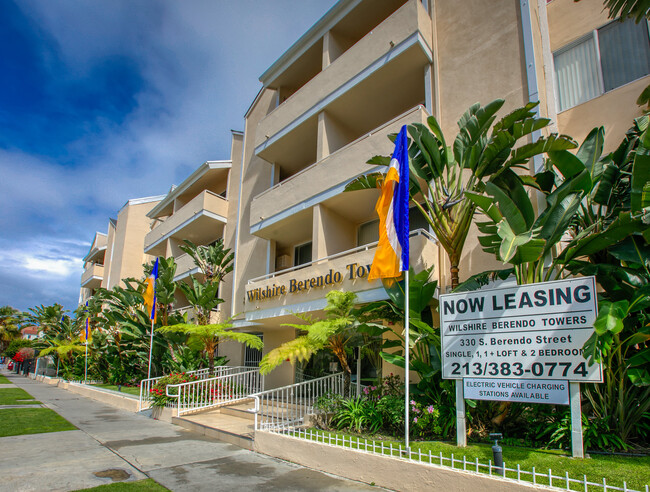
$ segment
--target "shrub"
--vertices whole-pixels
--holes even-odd
[[[422,437],[438,436],[442,434],[442,429],[440,425],[440,412],[432,405],[424,406],[413,400],[411,400],[411,416],[412,422],[411,429],[413,434]]]
[[[381,398],[378,402],[378,407],[382,415],[384,428],[388,431],[397,434],[403,433],[405,425],[404,398],[396,395],[388,395]]]
[[[150,391],[152,399],[153,399],[152,406],[159,407],[165,407],[168,403],[177,401],[177,398],[173,396],[167,396],[166,392],[168,385],[172,385],[194,381],[199,379],[197,376],[183,373],[176,373],[161,377],[160,381],[159,379]],[[170,394],[177,394],[174,388],[170,389]]]
[[[382,414],[376,401],[373,400],[356,398],[344,400],[341,407],[332,420],[336,425],[338,429],[350,429],[359,432],[367,430],[373,433],[382,428],[383,424]]]

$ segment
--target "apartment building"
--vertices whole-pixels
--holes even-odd
[[[378,169],[365,163],[371,156],[391,154],[392,145],[387,136],[406,124],[425,121],[435,115],[449,141],[457,134],[457,120],[471,104],[505,98],[501,115],[532,100],[540,102],[538,113],[556,123],[545,131],[566,133],[581,141],[594,126],[606,126],[606,151],[614,149],[634,118],[642,113],[634,101],[650,81],[650,46],[647,23],[610,22],[599,0],[547,0],[341,0],[260,75],[261,88],[245,115],[244,132],[233,132],[230,161],[207,161],[178,186],[149,206],[146,215],[150,223],[143,240],[142,254],[176,257],[179,280],[197,272],[191,260],[178,249],[184,239],[206,245],[220,238],[236,252],[234,270],[220,290],[222,317],[234,317],[235,329],[262,335],[266,352],[296,337],[294,312],[321,316],[330,289],[353,290],[361,303],[387,297],[380,283],[366,280],[379,234],[374,206],[379,194],[374,189],[343,194],[344,186],[359,175]],[[448,259],[419,215],[411,214],[411,265],[417,272],[431,266],[443,292],[450,284]],[[501,266],[481,250],[475,230],[470,232],[460,264],[461,281],[476,272]],[[112,265],[111,228],[102,254],[102,238],[97,235],[87,259],[86,286],[92,286],[101,256]],[[218,350],[234,364],[255,364],[260,354],[226,342]],[[296,369],[286,362],[266,378],[267,387],[291,384],[296,378]],[[400,372],[393,366],[385,365],[383,372]],[[531,171],[542,164],[539,159],[531,164]]]
[[[118,212],[116,219],[109,219],[107,233],[96,232],[88,254],[84,258],[84,269],[81,279],[81,286],[79,302],[83,303],[94,294],[99,287],[110,289],[119,284],[121,280],[130,277],[139,278],[143,277],[143,264],[149,262],[154,257],[144,252],[144,242],[145,236],[150,229],[150,220],[146,215],[164,196],[154,196],[128,200]]]
[[[228,218],[228,197],[229,177],[232,166],[232,160],[207,161],[201,165],[186,179],[179,186],[173,186],[167,195],[162,198],[147,214],[151,222],[151,228],[144,238],[144,252],[151,256],[174,257],[177,264],[175,280],[181,281],[194,274],[200,281],[202,276],[191,257],[179,248],[184,245],[184,240],[188,240],[197,245],[210,245],[223,238],[227,230]],[[243,135],[239,132],[233,132],[232,139],[235,152],[240,152]],[[187,309],[188,304],[179,289],[176,295],[176,309]],[[225,285],[221,290],[226,291]]]

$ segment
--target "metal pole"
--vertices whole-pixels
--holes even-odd
[[[465,418],[465,404],[463,386],[463,380],[455,380],[456,392],[456,411],[457,433],[457,446],[462,447],[467,447],[466,419]]]
[[[361,393],[361,386],[360,382],[361,372],[361,346],[357,347],[357,372],[356,391],[357,397],[360,397]]]
[[[584,458],[584,450],[582,428],[581,415],[580,382],[569,382],[570,410],[571,408],[571,427],[572,449],[572,456],[575,458]]]
[[[59,363],[60,359],[58,355],[57,356],[57,363],[56,374],[56,378],[58,378],[59,368]]]
[[[153,339],[154,323],[154,319],[151,319],[150,343],[150,348],[148,366],[148,374],[147,378],[150,379],[151,377],[151,369],[152,355]]]
[[[85,368],[84,383],[87,384],[87,365],[88,347],[88,341],[86,338],[85,347]]]
[[[410,362],[410,331],[409,280],[409,272],[407,269],[405,272],[405,446],[408,453],[410,447],[409,443],[410,425],[410,416],[409,412],[410,398],[410,390],[409,386],[410,382],[409,372]]]

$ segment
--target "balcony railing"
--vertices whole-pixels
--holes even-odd
[[[149,253],[153,248],[169,237],[179,234],[187,228],[192,226],[195,221],[201,217],[207,216],[220,222],[225,223],[227,219],[228,209],[228,203],[226,199],[208,190],[204,190],[172,215],[165,220],[154,227],[145,237],[144,246],[145,252]]]
[[[300,310],[307,311],[321,308],[315,306],[323,301],[326,292],[331,288],[342,289],[355,292],[361,297],[366,295],[370,297],[379,295],[371,291],[381,288],[381,282],[377,280],[369,282],[367,278],[377,244],[376,242],[317,259],[311,262],[248,280],[246,287],[244,310],[247,319],[251,320],[264,317],[264,309],[280,310],[275,315],[291,314]],[[438,264],[438,250],[435,238],[426,231],[419,229],[410,233],[410,252],[411,266],[416,272]]]
[[[302,203],[330,189],[334,189],[371,169],[366,163],[369,157],[379,154],[389,154],[393,145],[387,137],[391,133],[395,133],[405,124],[416,123],[425,123],[429,115],[424,106],[417,106],[387,122],[336,151],[320,161],[308,167],[261,193],[254,198],[251,205],[250,222],[253,227],[261,222],[295,206],[297,211],[303,210]]]
[[[81,281],[81,286],[87,288],[96,288],[100,286],[104,276],[104,265],[93,263],[88,265],[82,274]]]
[[[432,29],[430,17],[419,0],[411,0],[404,5],[350,48],[325,69],[317,75],[261,120],[255,135],[256,152],[263,157],[264,149],[273,144],[280,132],[294,122],[299,123],[317,113],[304,112],[308,108],[315,109],[320,102],[332,97],[342,86],[361,74],[368,74],[368,68],[391,57],[391,52],[398,53],[406,44],[415,42],[417,33],[428,44],[432,38]]]

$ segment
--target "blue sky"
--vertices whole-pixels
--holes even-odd
[[[106,232],[108,221],[128,199],[163,194],[206,160],[229,159],[231,129],[242,130],[244,114],[260,88],[258,76],[334,4],[335,0],[74,0],[0,1],[0,303],[21,309],[58,302],[73,310],[78,300],[82,261],[96,231]]]

